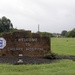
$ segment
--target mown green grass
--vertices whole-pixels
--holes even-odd
[[[45,64],[35,64],[31,65],[33,64],[23,65],[16,65],[4,64],[0,64],[0,75],[75,75],[75,61],[69,60],[60,60],[62,61],[53,62],[55,63]],[[56,53],[60,55],[62,54],[63,55],[75,55],[75,39],[73,38],[52,38],[51,40],[51,44],[52,48],[51,46],[52,52]]]
[[[33,65],[11,65],[7,64],[9,65],[5,64],[0,64],[0,75],[75,75],[75,62],[74,62],[70,60],[63,60],[55,63],[49,64],[43,64],[35,65],[37,64]]]
[[[56,53],[60,55],[75,55],[75,38],[51,38],[51,46],[52,52]]]

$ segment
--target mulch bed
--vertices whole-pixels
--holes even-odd
[[[57,57],[50,59],[52,58],[47,58],[43,57],[39,58],[41,57],[37,58],[39,57],[23,57],[25,56],[19,57],[8,57],[0,56],[0,63],[4,63],[15,64],[15,65],[19,64],[18,61],[21,60],[23,61],[23,64],[37,64],[50,63],[56,62],[63,59],[67,59],[75,61],[75,56],[55,56]]]

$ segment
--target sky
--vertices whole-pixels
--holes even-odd
[[[33,32],[37,32],[38,30],[38,24],[39,26],[39,30],[42,32],[60,33],[64,30],[70,31],[71,30],[74,28],[75,28],[75,0],[0,0],[0,18],[4,16],[10,19],[13,24],[14,28],[20,29],[31,30]]]

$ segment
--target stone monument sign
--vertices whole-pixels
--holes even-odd
[[[31,33],[31,31],[26,31],[24,32],[13,32],[12,34],[8,33],[10,34],[3,34],[0,38],[0,56],[21,56],[36,57],[43,57],[45,53],[52,51],[50,49],[50,38],[48,37],[41,37],[39,34],[35,33]]]

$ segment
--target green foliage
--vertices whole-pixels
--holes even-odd
[[[74,39],[75,35],[75,29],[72,30],[68,32],[67,31],[66,37],[73,37]]]
[[[57,55],[57,54],[50,52],[46,53],[45,53],[44,57],[45,55],[45,58],[50,59],[55,59]]]
[[[0,33],[0,37],[2,37],[4,33]]]
[[[65,30],[64,29],[61,33],[62,36],[64,37],[66,35],[67,31]]]
[[[47,64],[43,64],[35,65],[37,64],[33,65],[14,65],[4,64],[0,64],[0,75],[75,75],[75,62],[74,62],[70,60],[63,60],[55,63]]]
[[[75,53],[75,38],[51,38],[51,46],[52,50],[51,48],[52,52],[53,52],[60,55],[73,55],[74,57]]]
[[[4,15],[0,20],[0,32],[8,32],[13,29],[13,26],[9,18],[8,20]]]
[[[51,33],[47,32],[39,32],[40,36],[45,37],[53,37]]]

